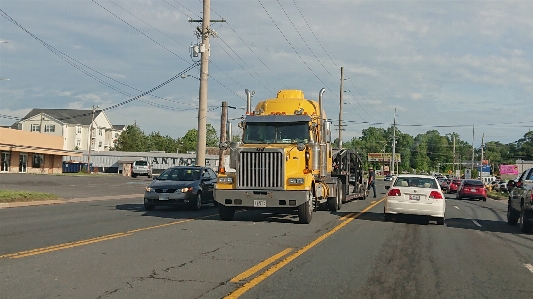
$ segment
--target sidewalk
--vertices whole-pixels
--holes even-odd
[[[88,197],[82,198],[62,199],[56,200],[38,201],[20,202],[4,203],[0,203],[0,209],[7,208],[11,208],[33,206],[48,205],[57,204],[72,203],[83,202],[98,201],[118,199],[137,198],[142,198],[145,194],[131,194],[127,195],[106,196],[96,197]]]

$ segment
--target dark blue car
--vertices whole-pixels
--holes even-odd
[[[144,196],[144,206],[146,210],[151,210],[158,206],[164,205],[167,206],[187,206],[194,210],[200,210],[203,204],[210,203],[215,203],[213,193],[215,184],[217,180],[217,175],[211,168],[198,166],[175,166],[167,169],[154,179],[146,188]]]

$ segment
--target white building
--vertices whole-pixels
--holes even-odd
[[[103,110],[94,110],[94,122],[92,109],[87,110],[65,109],[32,109],[22,120],[14,124],[12,128],[18,129],[24,131],[37,132],[64,137],[64,150],[88,150],[90,143],[92,151],[107,151],[114,145],[114,141],[124,129],[124,126],[113,126]],[[91,138],[90,129],[92,129],[92,144],[88,140]]]

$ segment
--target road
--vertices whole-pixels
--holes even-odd
[[[530,298],[533,293],[533,235],[522,234],[517,227],[509,226],[505,221],[506,203],[488,199],[488,202],[447,200],[446,224],[441,226],[414,218],[401,218],[391,222],[383,222],[383,208],[384,182],[378,182],[378,197],[348,203],[337,213],[317,211],[310,225],[297,224],[297,215],[262,214],[258,211],[237,213],[233,222],[219,221],[216,209],[207,205],[200,211],[161,208],[148,212],[143,210],[141,197],[70,203],[55,205],[0,209],[0,292],[3,298],[223,298],[334,298]]]

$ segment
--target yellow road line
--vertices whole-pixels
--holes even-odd
[[[275,261],[284,256],[293,250],[292,248],[288,248],[271,257],[265,260],[253,267],[245,271],[231,279],[230,282],[238,282],[251,276],[268,265]]]
[[[304,253],[324,240],[339,230],[350,222],[369,210],[384,200],[384,198],[367,207],[362,211],[356,214],[351,212],[351,216],[331,230],[300,249],[283,260],[270,268],[250,281],[246,283],[230,294],[223,299],[235,299],[239,297],[282,268]]]
[[[94,238],[71,242],[40,248],[8,254],[0,255],[0,259],[5,258],[13,258],[11,259],[26,257],[61,250],[81,246],[95,243],[119,238],[129,236],[135,233],[152,229],[160,228],[187,222],[195,220],[196,219],[186,219],[184,220],[176,221],[159,225],[144,228],[136,229],[98,237]],[[200,218],[209,217],[214,215],[209,215]]]

